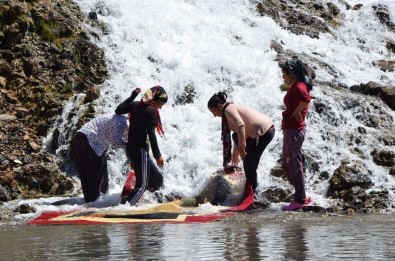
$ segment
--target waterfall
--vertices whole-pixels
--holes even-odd
[[[91,40],[104,49],[109,70],[109,79],[102,84],[102,96],[97,102],[98,112],[113,113],[117,105],[129,96],[135,87],[141,87],[143,91],[157,84],[164,86],[169,95],[169,101],[160,111],[166,139],[159,139],[159,146],[166,162],[163,171],[165,186],[164,193],[175,193],[182,196],[197,195],[207,178],[221,166],[222,154],[220,119],[214,118],[207,108],[207,101],[215,92],[222,91],[228,92],[228,100],[248,105],[270,116],[275,122],[276,134],[274,139],[262,155],[258,170],[259,191],[264,191],[269,187],[289,187],[289,183],[270,175],[270,170],[278,165],[282,144],[281,119],[284,92],[279,89],[282,80],[276,52],[270,46],[273,41],[281,43],[283,48],[299,54],[299,59],[312,61],[316,76],[307,126],[306,140],[303,146],[307,167],[306,173],[307,193],[325,205],[328,180],[322,178],[325,173],[330,176],[343,160],[357,160],[363,163],[372,174],[372,180],[377,188],[388,188],[394,199],[395,180],[388,173],[388,169],[374,164],[370,152],[373,148],[386,146],[381,142],[385,130],[394,133],[394,113],[376,97],[363,96],[350,91],[337,89],[332,86],[351,86],[374,81],[386,86],[395,84],[395,73],[385,72],[372,65],[372,61],[383,59],[394,60],[394,54],[386,50],[383,40],[394,40],[394,35],[373,16],[372,5],[376,3],[386,4],[394,19],[395,2],[391,1],[363,1],[364,5],[358,13],[347,7],[359,3],[353,0],[333,0],[343,14],[341,25],[332,29],[332,33],[322,33],[318,39],[303,35],[297,35],[280,27],[271,17],[257,15],[254,1],[238,0],[219,0],[213,1],[193,0],[165,0],[160,1],[138,0],[133,1],[121,0],[76,0],[82,11],[86,13],[93,11],[98,12],[98,19],[109,25],[109,32]],[[112,189],[119,190],[123,180],[125,156],[122,151],[110,152],[110,174],[112,178]],[[373,115],[382,122],[378,126],[369,125],[364,118]],[[186,93],[190,94],[191,103],[179,102]],[[394,150],[394,146],[389,144],[388,149]],[[362,127],[364,132],[357,132]]]

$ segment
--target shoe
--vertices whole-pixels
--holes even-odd
[[[295,211],[301,209],[305,206],[306,206],[312,202],[312,199],[310,197],[306,197],[305,202],[303,204],[295,201],[291,202],[289,205],[282,207],[282,211]]]
[[[302,204],[294,201],[289,204],[290,205],[284,206],[282,207],[282,211],[295,211],[303,208],[303,204]]]

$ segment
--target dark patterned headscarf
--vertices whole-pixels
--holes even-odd
[[[168,96],[166,92],[162,86],[154,86],[146,91],[143,96],[142,100],[147,103],[151,101],[155,101],[158,100],[165,102],[163,103],[166,103],[168,99]]]
[[[286,61],[284,65],[282,66],[282,70],[286,71],[293,75],[297,81],[300,81],[305,83],[309,90],[312,90],[313,86],[311,78],[307,75],[306,69],[304,64],[302,61],[298,60],[288,60],[290,61]]]

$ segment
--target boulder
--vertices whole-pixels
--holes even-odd
[[[343,197],[345,192],[342,192],[357,186],[366,189],[370,188],[373,184],[369,177],[369,173],[367,169],[360,163],[342,163],[334,172],[332,176],[329,181],[329,188],[327,193],[327,197]]]

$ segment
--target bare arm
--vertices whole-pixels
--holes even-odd
[[[244,158],[246,154],[245,150],[246,146],[245,124],[238,112],[236,107],[231,105],[229,105],[225,112],[228,122],[232,122],[233,123],[237,126],[237,130],[236,130],[238,137],[238,151],[241,157]]]

